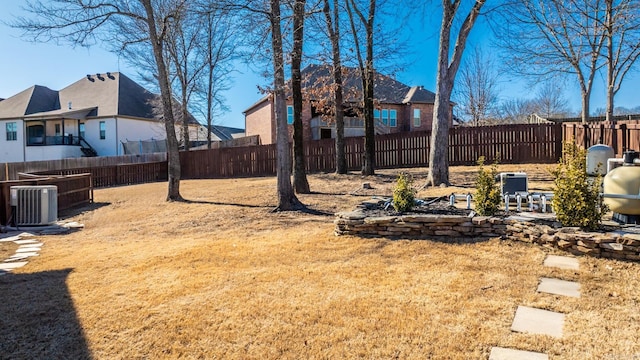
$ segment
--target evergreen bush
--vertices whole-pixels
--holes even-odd
[[[486,157],[482,156],[477,160],[479,168],[476,179],[475,206],[475,212],[482,216],[490,216],[495,215],[500,207],[501,201],[500,190],[496,183],[497,169],[497,159],[488,171],[484,166],[485,158]]]
[[[608,211],[608,207],[603,202],[599,194],[601,189],[602,179],[600,175],[594,178],[588,178],[586,164],[586,155],[587,151],[572,143],[565,143],[563,149],[563,156],[557,169],[553,171],[555,188],[552,206],[559,222],[564,226],[576,226],[591,230],[598,229],[604,215]]]
[[[413,179],[410,174],[400,173],[397,178],[396,184],[393,191],[393,206],[397,212],[405,212],[409,211],[413,208],[415,199],[415,190],[413,186]]]

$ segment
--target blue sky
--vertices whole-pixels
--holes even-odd
[[[136,71],[128,66],[125,60],[97,46],[88,49],[29,42],[20,38],[20,32],[0,23],[0,43],[3,49],[3,54],[0,58],[0,98],[7,98],[33,85],[43,85],[55,90],[59,90],[89,74],[119,71],[136,80]],[[416,60],[402,72],[398,73],[398,79],[408,85],[422,85],[431,90],[435,90],[437,42],[438,14],[434,14],[425,19],[421,26],[414,28],[411,34],[415,47],[410,53]],[[254,73],[242,64],[238,64],[232,87],[225,95],[230,111],[222,116],[217,123],[221,125],[244,128],[244,117],[241,112],[263,96],[258,92],[257,85],[266,85],[269,81]],[[640,105],[637,93],[640,83],[638,75],[627,80],[616,99],[616,106],[634,107]],[[500,85],[503,98],[530,97],[534,91],[523,81],[505,79]],[[23,1],[3,1],[0,5],[0,21],[10,21],[12,16],[21,15],[20,5]],[[591,110],[606,106],[603,87],[604,79],[597,77],[591,104]],[[482,45],[490,34],[484,27],[477,27],[472,34],[470,46]],[[569,87],[565,92],[573,111],[578,112],[580,108],[580,98],[576,88]]]

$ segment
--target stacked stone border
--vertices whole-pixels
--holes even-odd
[[[622,227],[611,231],[595,232],[586,232],[579,228],[561,227],[556,223],[547,224],[520,216],[496,217],[449,215],[417,214],[390,216],[368,216],[361,209],[356,211],[337,213],[334,222],[336,235],[351,235],[369,237],[397,237],[413,239],[432,238],[441,241],[454,243],[475,241],[490,238],[499,237],[504,240],[519,241],[564,250],[573,254],[640,262],[640,232],[633,232]]]

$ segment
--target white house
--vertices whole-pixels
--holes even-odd
[[[36,85],[0,102],[0,162],[15,162],[47,160],[87,156],[112,156],[124,154],[122,143],[134,141],[161,140],[166,139],[165,128],[158,111],[154,111],[154,103],[157,104],[159,96],[148,91],[121,73],[116,72],[103,74],[89,75],[59,91]],[[194,119],[190,119],[191,127],[198,128],[202,127]],[[179,131],[180,127],[177,123],[175,130]]]

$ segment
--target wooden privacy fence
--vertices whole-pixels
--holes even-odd
[[[552,124],[526,124],[524,125],[506,125],[479,127],[464,127],[451,129],[449,137],[449,165],[475,165],[480,156],[484,156],[491,163],[499,154],[501,163],[556,163],[562,154],[562,125]],[[180,152],[182,178],[206,178],[260,176],[272,175],[276,173],[276,147],[271,145]],[[389,134],[376,136],[376,168],[427,167],[431,136],[429,131]],[[335,170],[335,144],[333,138],[306,142],[304,152],[308,172],[329,172]],[[348,170],[359,170],[362,165],[362,154],[364,150],[364,139],[360,137],[345,138],[345,153]]]
[[[621,157],[624,152],[628,150],[640,150],[640,124],[635,122],[621,123],[577,124],[564,124],[563,141],[568,142],[574,142],[578,145],[587,148],[596,144],[604,144],[612,147],[617,157]]]
[[[275,174],[276,164],[276,144],[253,146],[190,151],[181,152],[180,156],[181,174],[182,178],[198,179],[207,178],[245,177],[254,176],[266,176]]]
[[[130,185],[161,181],[166,181],[168,177],[167,161],[161,161],[159,162],[129,164],[115,165],[99,167],[62,169],[39,172],[33,173],[37,175],[69,175],[87,173],[91,174],[93,181],[93,186],[97,188],[124,185]]]
[[[62,169],[79,169],[96,168],[121,165],[126,164],[134,164],[166,161],[166,153],[149,153],[151,154],[128,155],[101,157],[92,157],[70,158],[57,160],[39,161],[4,163],[0,163],[0,180],[6,181],[9,180],[14,180],[18,178],[18,173],[45,173],[55,171]]]
[[[11,215],[10,194],[10,190],[11,186],[46,185],[53,185],[57,186],[58,196],[58,211],[69,209],[76,206],[89,203],[93,201],[93,190],[91,174],[80,174],[65,176],[37,176],[29,174],[20,174],[22,179],[18,180],[0,182],[0,220],[0,224],[7,225]]]
[[[480,156],[484,156],[491,163],[499,153],[501,163],[550,163],[558,161],[561,155],[563,126],[555,124],[522,124],[479,127],[451,128],[449,136],[449,165],[475,165]],[[180,153],[181,177],[187,179],[269,176],[276,174],[276,144],[266,145],[189,151]],[[118,164],[116,158],[92,160],[49,162],[5,164],[6,169],[32,169],[24,172],[40,175],[66,175],[90,173],[95,188],[161,181],[166,181],[168,177],[166,154],[160,154],[165,157],[160,161]],[[431,136],[429,131],[389,134],[376,136],[376,168],[422,167],[427,166]],[[335,170],[335,147],[334,138],[305,142],[306,167],[308,172],[330,172]],[[345,153],[348,169],[353,171],[361,169],[364,140],[361,136],[345,138]],[[129,162],[136,160],[125,156],[122,161]]]

